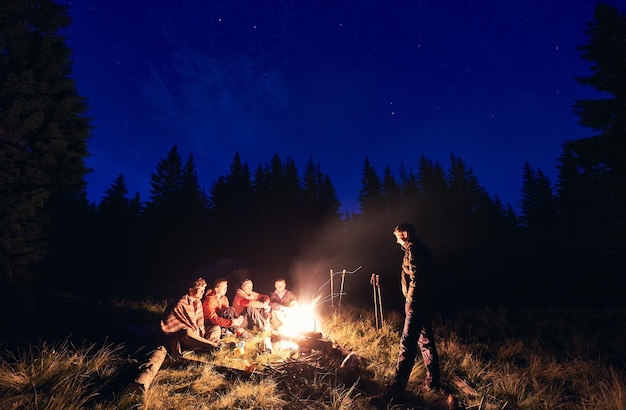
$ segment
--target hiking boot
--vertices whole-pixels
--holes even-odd
[[[233,350],[238,347],[238,343],[236,342],[230,341],[232,342],[225,342],[224,344],[227,349],[232,350]]]

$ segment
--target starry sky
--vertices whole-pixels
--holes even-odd
[[[524,162],[540,169],[555,183],[562,142],[593,135],[593,131],[579,126],[571,108],[575,100],[600,96],[593,89],[578,84],[573,77],[590,75],[589,66],[575,48],[588,42],[583,30],[593,18],[594,0],[402,0],[237,1],[223,0],[71,0],[57,1],[68,6],[73,23],[66,32],[68,45],[73,51],[73,74],[80,94],[88,99],[94,128],[89,145],[88,199],[97,204],[119,174],[124,174],[131,197],[138,191],[144,201],[149,199],[150,176],[175,143],[183,160],[193,153],[201,186],[207,190],[220,175],[226,175],[237,151],[253,171],[259,164],[268,164],[274,154],[293,159],[301,175],[309,157],[331,178],[344,210],[357,211],[361,176],[366,156],[382,178],[386,165],[398,177],[400,164],[415,171],[421,154],[448,167],[451,153],[465,161],[488,193],[515,207],[519,204]],[[618,6],[617,0],[606,2]]]

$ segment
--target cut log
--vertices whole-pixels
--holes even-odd
[[[150,387],[166,356],[167,352],[164,346],[158,346],[154,351],[150,357],[147,363],[141,366],[140,367],[141,372],[135,380],[135,384],[140,387],[145,391]]]

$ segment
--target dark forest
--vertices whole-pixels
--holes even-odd
[[[175,144],[154,167],[149,199],[128,192],[122,173],[111,184],[99,203],[89,203],[85,191],[87,144],[91,130],[87,99],[77,93],[71,70],[71,53],[59,31],[71,23],[65,8],[47,0],[5,1],[0,10],[0,277],[5,285],[53,288],[95,297],[174,298],[191,278],[203,275],[208,281],[224,275],[234,282],[247,277],[254,278],[256,287],[267,292],[276,277],[286,277],[292,289],[314,296],[334,272],[349,271],[345,276],[345,298],[352,303],[369,303],[369,278],[372,273],[380,274],[383,291],[391,307],[401,297],[398,282],[400,254],[391,231],[398,223],[411,222],[419,235],[431,248],[438,264],[441,309],[492,303],[612,303],[621,300],[626,281],[626,17],[610,6],[599,4],[586,31],[589,43],[579,46],[582,59],[589,62],[593,75],[576,80],[605,94],[605,99],[574,101],[572,107],[582,125],[590,129],[590,138],[564,141],[556,182],[528,164],[520,172],[523,184],[518,210],[486,192],[465,161],[452,153],[446,165],[414,153],[415,163],[408,167],[390,164],[383,170],[374,169],[367,158],[363,159],[358,213],[342,214],[332,181],[313,157],[304,165],[276,155],[255,169],[234,152],[229,174],[212,181],[198,181],[193,153],[181,153]]]

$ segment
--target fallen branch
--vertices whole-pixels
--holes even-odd
[[[167,354],[166,350],[164,346],[158,346],[154,351],[150,357],[147,363],[141,366],[140,367],[141,372],[134,382],[137,387],[141,387],[145,391],[149,388],[152,383],[164,360]]]
[[[457,387],[467,395],[476,397],[479,395],[476,389],[471,386],[466,380],[462,379],[458,376],[454,375],[453,381]]]

